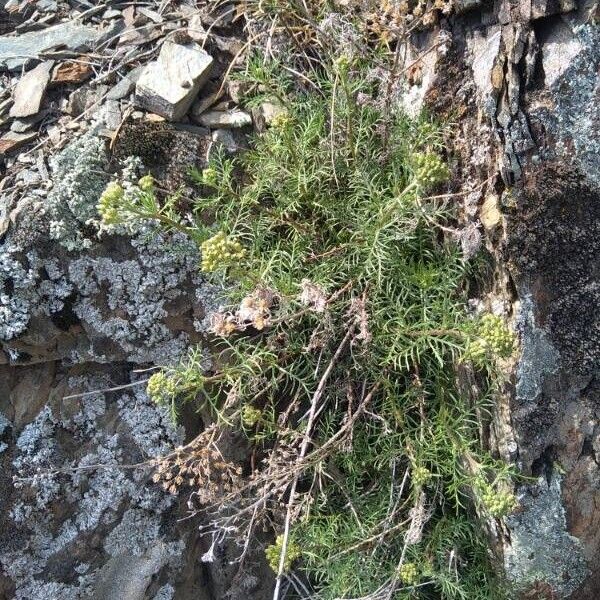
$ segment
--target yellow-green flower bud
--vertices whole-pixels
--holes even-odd
[[[216,169],[212,167],[206,167],[202,172],[202,180],[205,185],[216,186],[218,178],[218,173]]]
[[[400,567],[398,573],[402,582],[408,585],[414,585],[418,583],[419,579],[419,571],[416,565],[411,562],[403,563]]]
[[[176,395],[178,391],[177,383],[173,378],[168,376],[164,371],[159,371],[151,376],[147,383],[146,391],[149,398],[156,403],[166,402],[172,400]]]
[[[487,512],[494,518],[501,518],[506,516],[513,512],[517,507],[518,503],[514,494],[509,491],[499,491],[494,489],[493,486],[484,481],[478,483],[480,501]]]
[[[262,411],[254,407],[249,404],[243,406],[241,414],[241,419],[244,426],[249,427],[254,427],[258,423],[262,416]]]
[[[265,555],[270,568],[276,573],[278,573],[280,560],[283,546],[283,535],[279,535],[276,539],[275,543],[269,546],[265,550]],[[301,555],[301,551],[298,545],[292,540],[288,538],[283,571],[285,572],[289,572],[293,564]]]
[[[232,238],[227,236],[224,232],[220,231],[211,238],[202,243],[201,247],[202,253],[202,262],[201,267],[204,272],[212,272],[224,269],[245,257],[245,251],[239,242]]]
[[[486,314],[481,318],[476,331],[476,338],[470,341],[466,350],[466,358],[481,367],[488,360],[494,357],[507,358],[512,354],[515,344],[515,336],[505,324],[502,318],[496,315],[490,314]]]
[[[110,182],[107,186],[101,196],[97,205],[98,212],[103,222],[108,225],[112,225],[120,223],[122,219],[121,217],[120,210],[124,196],[124,191],[121,185],[116,182]]]
[[[142,177],[138,182],[138,186],[142,192],[148,193],[152,193],[154,191],[155,179],[149,174]]]
[[[425,467],[421,466],[417,466],[412,469],[412,481],[415,486],[422,486],[428,482],[431,479],[432,475],[431,471]]]
[[[413,156],[415,177],[417,182],[420,187],[425,188],[431,187],[445,181],[449,178],[450,173],[447,166],[439,155],[432,152],[426,153],[415,153]]]

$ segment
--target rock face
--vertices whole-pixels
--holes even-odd
[[[489,3],[468,2],[455,6],[458,13],[416,42],[413,58],[438,45],[436,61],[419,61],[424,73],[421,83],[410,85],[404,99],[422,98],[440,117],[460,115],[455,149],[463,201],[464,228],[477,227],[486,234],[482,240],[495,258],[495,274],[485,298],[489,308],[513,321],[520,338],[519,358],[509,374],[489,430],[490,446],[504,459],[533,479],[516,489],[520,507],[516,514],[490,527],[500,563],[521,598],[594,600],[600,592],[600,468],[599,353],[600,347],[600,254],[598,229],[600,198],[600,49],[599,5],[596,1],[542,2],[497,0]]]
[[[600,344],[599,206],[600,202],[600,29],[593,19],[599,7],[591,2],[507,2],[500,0],[455,18],[449,25],[454,41],[453,51],[441,60],[448,68],[436,81],[464,98],[461,147],[465,182],[492,177],[492,184],[465,198],[465,215],[476,223],[479,218],[487,233],[486,243],[497,259],[496,281],[491,292],[492,305],[512,316],[520,336],[520,355],[514,371],[514,385],[507,386],[490,431],[491,442],[501,456],[535,479],[518,488],[520,511],[495,528],[495,535],[508,578],[525,598],[568,598],[582,600],[597,598],[600,590],[600,537],[598,533],[600,490],[600,425],[598,371]],[[428,98],[438,110],[459,104],[432,88]],[[459,72],[461,62],[469,69],[466,75]]]
[[[264,597],[269,576],[234,582],[236,549],[220,548],[211,564],[199,560],[210,544],[200,535],[198,518],[180,522],[188,515],[185,503],[151,482],[148,461],[173,449],[198,431],[198,417],[186,420],[187,431],[174,426],[167,411],[147,400],[144,383],[148,372],[135,373],[136,368],[173,363],[201,335],[205,313],[218,302],[220,291],[199,279],[197,248],[182,238],[158,234],[145,226],[134,232],[101,232],[93,221],[99,194],[110,177],[104,141],[92,130],[69,144],[51,163],[52,188],[10,204],[10,195],[5,196],[0,261],[0,528],[0,600],[62,600],[92,598],[96,600],[201,599]],[[169,147],[183,172],[191,165],[177,147],[190,148],[189,139],[175,132]]]

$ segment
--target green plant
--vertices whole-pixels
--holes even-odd
[[[380,589],[401,599],[409,586],[413,598],[489,599],[502,597],[470,509],[470,491],[483,473],[491,480],[509,475],[506,467],[486,454],[478,439],[478,416],[490,398],[468,398],[456,387],[455,369],[466,355],[483,367],[493,361],[493,352],[505,357],[515,344],[495,318],[483,317],[475,335],[466,307],[471,271],[455,243],[443,236],[454,215],[443,195],[427,195],[450,176],[444,157],[443,130],[425,117],[414,120],[365,100],[383,93],[367,75],[368,64],[343,58],[319,74],[318,93],[301,90],[266,66],[257,93],[273,90],[286,107],[286,116],[254,140],[252,149],[237,160],[218,155],[208,168],[194,174],[205,193],[196,202],[197,223],[185,224],[168,198],[163,204],[147,184],[125,195],[112,187],[100,205],[108,218],[148,218],[191,235],[203,250],[203,271],[229,286],[231,304],[213,317],[213,349],[218,359],[212,372],[202,375],[197,353],[169,372],[166,380],[155,374],[148,392],[158,397],[195,396],[223,430],[261,428],[260,436],[248,431],[258,457],[247,483],[221,500],[236,511],[225,519],[249,536],[258,520],[274,521],[291,534],[267,549],[268,560],[277,573],[284,552],[284,572],[295,567],[306,573],[323,599],[372,594]],[[482,502],[495,517],[499,512],[483,495]],[[473,352],[473,343],[486,344],[484,353]],[[210,214],[215,226],[201,224]]]
[[[474,336],[468,343],[464,357],[479,366],[483,366],[495,358],[509,358],[515,349],[515,336],[508,328],[501,317],[491,314],[484,314],[476,324]]]
[[[283,548],[283,536],[279,535],[276,539],[275,543],[266,547],[265,554],[268,563],[272,570],[277,573],[279,569],[279,565]],[[283,568],[284,572],[289,572],[294,562],[300,558],[302,554],[301,550],[295,542],[292,541],[288,543],[285,556]]]

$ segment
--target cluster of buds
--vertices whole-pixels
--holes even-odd
[[[155,189],[155,181],[152,175],[145,175],[139,179],[138,184],[139,189],[143,192],[150,194],[154,193]]]
[[[445,181],[449,178],[450,173],[447,166],[438,154],[431,152],[425,153],[414,153],[413,158],[415,169],[415,177],[418,184],[421,188],[429,188]]]
[[[271,569],[277,574],[279,570],[279,565],[283,548],[283,535],[279,535],[276,539],[275,543],[266,547],[265,554],[268,563]],[[293,563],[301,557],[302,553],[299,546],[292,540],[288,538],[285,557],[284,560],[283,571],[286,573],[290,571]]]
[[[476,339],[471,340],[468,345],[466,351],[466,358],[477,365],[483,365],[487,359],[494,357],[506,358],[510,357],[514,349],[515,341],[515,336],[505,324],[502,318],[496,315],[490,314],[486,314],[481,319],[477,328],[476,335]]]
[[[245,251],[239,242],[227,235],[222,230],[201,244],[202,255],[202,260],[201,267],[203,272],[212,272],[229,267],[237,261],[242,260],[245,255]]]
[[[166,373],[161,370],[151,376],[147,382],[146,393],[151,400],[157,403],[165,403],[171,401],[177,394],[179,390],[178,389],[177,381]]]
[[[490,516],[497,518],[501,518],[510,514],[518,507],[518,503],[514,494],[509,491],[501,491],[495,490],[493,486],[484,481],[478,483],[479,496],[481,503]]]
[[[106,225],[114,225],[119,224],[122,220],[121,211],[125,193],[123,188],[118,182],[110,182],[107,186],[101,196],[97,205],[97,209],[102,221]]]
[[[249,404],[245,404],[242,408],[241,413],[241,419],[242,423],[245,427],[252,428],[261,420],[262,416],[262,411],[256,408]]]
[[[412,470],[412,481],[415,486],[421,487],[427,483],[431,479],[432,475],[430,470],[423,466],[415,466]]]
[[[218,181],[218,174],[217,170],[213,167],[206,167],[202,172],[202,183],[208,186],[215,187]]]
[[[414,562],[408,562],[402,564],[399,569],[398,574],[402,582],[408,585],[414,585],[418,583],[420,578],[418,569]]]
[[[171,454],[158,460],[156,471],[153,476],[153,481],[160,484],[166,491],[172,494],[176,494],[184,488],[188,487],[194,490],[194,497],[201,505],[205,505],[220,501],[226,496],[240,489],[242,471],[240,467],[224,460],[223,456],[214,443],[210,441],[213,431],[209,428],[198,437],[193,444],[177,449]]]

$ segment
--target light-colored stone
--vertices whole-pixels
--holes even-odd
[[[44,95],[49,82],[54,61],[47,61],[41,63],[22,77],[17,84],[14,91],[14,103],[9,113],[11,117],[16,117],[21,118],[30,116],[39,112]]]
[[[90,47],[98,37],[98,32],[94,29],[75,22],[65,22],[42,30],[23,33],[16,36],[0,36],[0,65],[4,63],[9,70],[18,70],[29,60],[38,58],[39,54],[57,46],[65,47],[70,50],[84,50]]]
[[[287,109],[280,104],[275,103],[271,102],[265,102],[260,106],[260,110],[262,117],[267,125],[271,125],[279,118],[287,114]]]
[[[550,87],[570,68],[576,56],[582,52],[583,47],[579,40],[574,36],[570,27],[566,24],[560,23],[555,26],[543,47],[542,56],[545,84]]]
[[[213,60],[211,56],[195,43],[184,45],[168,41],[163,44],[157,61],[149,64],[142,73],[137,83],[135,100],[136,105],[149,111],[160,115],[170,120],[178,120],[186,113],[198,92],[209,76]]]
[[[494,195],[490,195],[485,200],[480,211],[480,219],[482,223],[487,230],[490,230],[494,228],[500,223],[502,216],[498,206],[498,198]]]
[[[483,105],[487,112],[495,111],[495,103],[493,99],[495,89],[495,83],[493,80],[495,73],[494,68],[497,64],[502,38],[502,33],[500,29],[488,31],[487,37],[482,37],[478,32],[469,42],[469,46],[473,57],[472,66],[473,80],[479,93]]]
[[[199,115],[197,120],[202,125],[213,129],[222,128],[227,128],[227,129],[244,127],[252,124],[252,117],[247,113],[240,110],[232,110],[228,111],[210,111]]]
[[[38,135],[36,132],[20,133],[9,131],[0,138],[0,156],[14,152]]]
[[[232,132],[228,130],[224,129],[218,129],[213,132],[212,136],[212,140],[215,145],[224,148],[227,152],[231,153],[235,153],[239,149],[239,145],[238,145]]]

